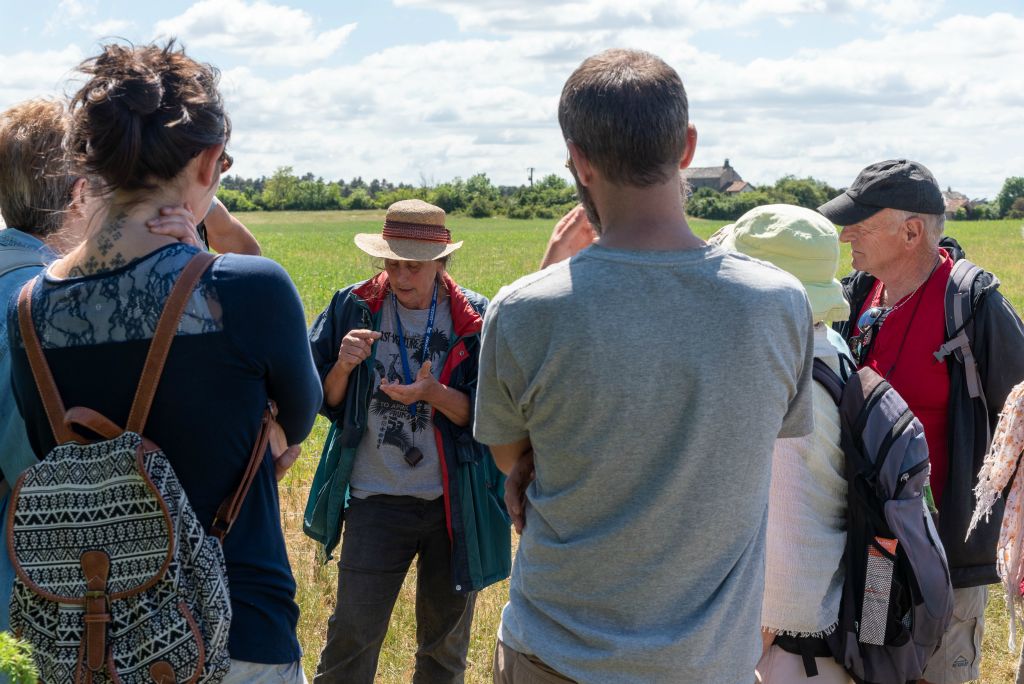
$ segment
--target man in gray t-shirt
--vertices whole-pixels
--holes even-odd
[[[804,290],[793,276],[766,264],[704,244],[686,225],[676,171],[691,160],[697,133],[687,121],[685,92],[676,72],[649,53],[615,50],[587,59],[567,82],[558,111],[581,198],[600,239],[578,255],[504,287],[491,304],[484,323],[474,436],[491,447],[496,461],[514,483],[535,475],[527,490],[525,522],[495,651],[495,682],[522,682],[535,675],[586,682],[748,682],[761,652],[760,622],[770,459],[775,438],[806,435],[812,427],[810,382],[813,352],[811,314]]]

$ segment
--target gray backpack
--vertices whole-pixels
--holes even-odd
[[[825,638],[834,657],[859,684],[898,684],[920,680],[928,661],[938,647],[952,615],[953,595],[945,553],[924,497],[930,469],[923,428],[900,395],[884,379],[868,367],[851,374],[845,382],[821,360],[815,360],[814,376],[830,393],[840,409],[842,447],[845,455],[848,486],[847,540],[843,560],[845,576],[837,629]]]

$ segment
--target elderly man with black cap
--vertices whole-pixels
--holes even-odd
[[[852,308],[849,321],[837,327],[849,343],[858,365],[871,367],[899,391],[924,427],[931,460],[931,488],[938,511],[938,530],[947,553],[955,598],[954,616],[940,647],[929,664],[923,680],[936,684],[965,682],[978,678],[987,584],[998,581],[994,559],[1002,508],[965,540],[975,503],[974,488],[996,422],[1009,390],[1024,378],[1024,325],[1008,301],[999,293],[997,277],[968,263],[955,240],[943,238],[945,205],[940,188],[930,171],[919,163],[902,159],[879,162],[866,167],[845,192],[820,207],[819,212],[842,228],[840,240],[851,244],[853,272],[842,281]]]

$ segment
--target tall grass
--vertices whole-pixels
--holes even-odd
[[[282,264],[290,273],[303,300],[310,322],[329,302],[335,290],[374,274],[372,260],[354,247],[352,239],[357,232],[379,232],[383,216],[380,212],[298,212],[294,213],[256,213],[239,215],[260,240],[266,255]],[[297,599],[302,610],[299,632],[307,675],[312,676],[325,635],[327,621],[334,607],[337,573],[335,563],[321,564],[314,543],[302,534],[302,516],[309,487],[327,431],[327,423],[321,418],[303,447],[303,456],[281,483],[282,512],[290,558],[298,585]],[[455,217],[448,221],[455,240],[465,240],[465,246],[454,255],[449,270],[456,281],[491,298],[500,287],[535,269],[543,253],[553,222],[545,220],[470,219]],[[951,223],[946,231],[960,241],[971,259],[1000,276],[1003,290],[1018,311],[1024,310],[1024,241],[1018,221]],[[395,683],[411,681],[415,643],[415,569],[411,570],[399,597],[381,655],[377,681]],[[490,662],[501,608],[508,597],[505,581],[482,592],[478,599],[470,649],[467,682],[490,682]],[[981,683],[991,684],[1011,682],[1016,663],[1006,646],[1006,611],[1000,589],[994,586],[988,608]],[[706,238],[725,222],[693,220],[694,230]],[[843,271],[849,263],[849,247],[843,245]]]

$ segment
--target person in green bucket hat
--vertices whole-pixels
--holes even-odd
[[[813,657],[817,669],[816,684],[853,684],[847,672],[829,656],[824,639],[837,625],[843,581],[842,559],[846,538],[845,527],[847,493],[838,409],[828,392],[816,383],[813,390],[814,432],[803,437],[777,440],[773,453],[767,529],[765,588],[762,609],[763,656],[757,666],[757,680],[763,684],[808,681],[803,654]],[[757,207],[723,228],[708,241],[771,264],[797,277],[807,292],[814,320],[814,355],[839,373],[842,355],[850,356],[842,339],[829,328],[830,321],[847,319],[850,310],[836,275],[840,255],[838,235],[832,223],[813,210],[780,204]]]

